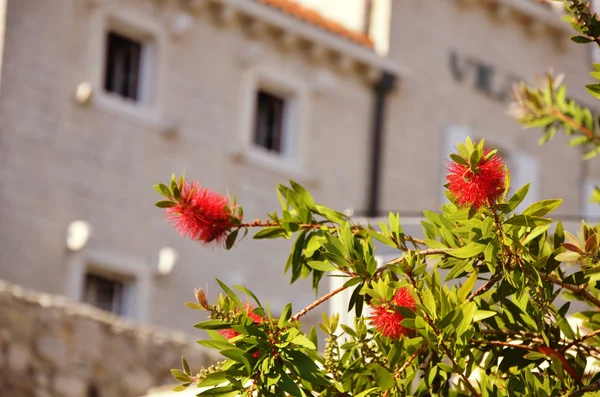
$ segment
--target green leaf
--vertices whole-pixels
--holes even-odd
[[[191,371],[189,365],[185,359],[185,358],[182,357],[182,367],[185,373],[189,375],[191,375]]]
[[[205,310],[205,308],[199,304],[194,302],[186,302],[185,305],[187,307],[194,310]]]
[[[239,232],[239,229],[237,229],[233,231],[227,236],[226,243],[226,249],[229,250],[232,248],[236,240],[237,236]]]
[[[190,381],[190,377],[187,374],[180,370],[175,369],[171,369],[171,372],[174,378],[179,381],[182,382],[188,382]]]
[[[312,211],[317,211],[314,201],[312,197],[308,191],[303,187],[297,183],[290,179],[290,185],[295,192],[297,193],[299,198],[301,202],[307,208]]]
[[[576,43],[585,44],[593,42],[593,40],[587,37],[581,36],[573,36],[569,39],[574,42]]]
[[[305,336],[301,334],[299,334],[291,340],[291,343],[299,346],[314,350],[316,349],[316,345],[308,338]]]
[[[581,271],[577,272],[576,272],[565,278],[563,280],[564,283],[569,284],[579,285],[587,283],[589,279],[590,278],[586,277],[585,273]]]
[[[232,323],[219,320],[208,320],[195,324],[194,326],[195,328],[202,329],[215,330],[228,329],[232,327]]]
[[[252,298],[257,304],[260,307],[262,307],[262,305],[259,300],[254,293],[249,290],[249,289],[242,285],[231,285],[235,288],[241,292],[246,294]]]
[[[219,350],[225,350],[233,348],[234,346],[232,343],[224,341],[214,340],[199,340],[198,343],[199,344],[203,346]]]
[[[377,385],[386,390],[391,389],[395,384],[394,378],[392,376],[387,370],[378,364],[372,363],[366,367],[372,370],[375,376],[375,381]]]
[[[461,310],[463,317],[461,321],[456,330],[457,337],[459,337],[466,332],[471,325],[473,321],[473,317],[477,309],[477,305],[474,302],[470,302],[462,306]]]
[[[231,349],[222,350],[220,353],[224,356],[233,360],[240,363],[244,364],[249,374],[251,373],[251,367],[248,359],[243,351],[235,348],[231,348]]]
[[[437,315],[436,304],[435,299],[432,294],[430,290],[426,289],[427,290],[421,291],[421,294],[423,301],[425,307],[433,319],[434,320],[436,319]]]
[[[287,304],[286,304],[280,316],[279,323],[278,321],[278,326],[279,328],[283,328],[288,322],[290,317],[291,317],[292,305],[293,304],[289,303]]]
[[[543,360],[547,359],[547,356],[544,354],[538,352],[532,351],[531,351],[524,356],[525,359],[530,360],[534,360],[532,361],[539,360]]]
[[[486,247],[486,245],[475,242],[471,242],[465,246],[454,250],[448,251],[448,254],[454,257],[463,259],[475,257],[484,251]]]
[[[183,384],[175,387],[172,389],[172,391],[179,392],[187,390],[187,388],[192,384],[188,382],[188,383]]]
[[[356,395],[356,397],[365,397],[372,393],[373,392],[380,389],[377,387],[372,387],[374,388],[370,388]]]
[[[592,95],[597,98],[600,98],[600,85],[598,84],[590,84],[585,86],[588,92]]]
[[[547,223],[547,225],[537,227],[531,231],[523,242],[524,247],[525,246],[539,236],[544,233],[549,229],[551,225]]]
[[[482,320],[488,318],[495,316],[497,312],[485,310],[477,310],[474,315],[473,318],[473,322],[477,322]]]
[[[583,160],[588,160],[593,158],[600,154],[600,147],[591,150],[584,154],[582,157]]]
[[[312,268],[319,271],[336,271],[337,269],[336,267],[329,262],[321,261],[310,261],[306,264]]]
[[[162,200],[164,201],[159,201],[155,203],[155,206],[161,208],[169,208],[173,207],[177,205],[177,203],[172,201]]]
[[[461,286],[458,292],[458,297],[461,302],[465,300],[472,290],[475,284],[476,284],[477,278],[478,276],[477,271],[474,271],[464,284]]]
[[[524,127],[529,128],[533,128],[544,127],[549,125],[557,119],[553,116],[545,116],[547,117],[542,117],[534,119],[534,120],[523,122]]]
[[[230,288],[217,278],[216,280],[217,282],[230,299],[240,308],[244,307],[241,301],[237,296]]]
[[[318,348],[318,338],[317,334],[316,329],[313,324],[310,330],[308,338],[312,342],[315,347],[315,350],[319,349]]]
[[[288,233],[284,228],[277,226],[275,227],[268,227],[264,228],[258,232],[252,237],[255,239],[272,239],[277,238],[283,236],[288,237]]]
[[[553,222],[551,219],[531,216],[525,215],[517,215],[505,221],[504,224],[507,225],[521,226],[530,227],[535,227],[545,225]]]
[[[561,262],[577,262],[579,259],[581,255],[579,253],[575,252],[568,251],[559,254],[555,256],[555,260]]]
[[[588,143],[590,140],[587,136],[583,135],[572,138],[568,143],[568,146],[572,146],[570,147],[582,145]]]
[[[468,162],[462,157],[456,154],[452,153],[450,156],[453,161],[458,164],[467,166],[468,164]]]
[[[529,182],[523,186],[512,196],[507,204],[508,204],[506,210],[501,211],[504,213],[508,213],[515,210],[519,205],[525,198],[527,194],[530,187],[530,186]]]
[[[563,201],[562,199],[550,199],[546,200],[542,200],[532,204],[523,211],[523,215],[527,215],[532,216],[541,217],[553,211],[559,207]]]

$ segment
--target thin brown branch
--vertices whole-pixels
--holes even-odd
[[[396,379],[403,373],[420,354],[426,349],[427,345],[425,344],[424,344],[408,358],[408,360],[394,373],[393,378]],[[390,390],[389,388],[383,395],[382,397],[388,397]]]
[[[487,282],[482,286],[479,288],[468,297],[467,301],[471,301],[476,297],[483,294],[493,287],[500,279],[500,277],[498,276],[494,276]]]
[[[550,114],[556,117],[563,122],[580,131],[590,139],[590,140],[597,141],[599,140],[590,129],[565,114],[555,107],[551,107],[547,110]]]
[[[347,288],[349,288],[344,285],[328,293],[304,308],[297,313],[291,317],[290,321],[296,321],[303,316],[316,307]]]
[[[452,251],[454,249],[450,248],[445,248],[447,249],[429,249],[418,251],[414,251],[413,253],[419,256],[437,255],[444,254],[445,254]],[[404,257],[398,257],[386,263],[385,266],[394,265],[396,265],[402,262],[403,258]]]
[[[577,397],[581,396],[587,392],[591,391],[595,391],[600,389],[600,380],[583,387],[582,387],[577,390],[574,391],[567,396],[572,397]]]
[[[502,346],[506,347],[517,348],[532,351],[537,351],[534,347],[526,345],[520,344],[513,344],[508,342],[483,340],[481,341],[471,339],[471,343],[478,345],[484,344],[485,345],[489,345]]]
[[[600,334],[600,329],[598,329],[585,335],[572,341],[560,350],[563,352],[567,350],[575,345],[577,345],[582,342],[599,334]]]
[[[519,336],[525,338],[537,338],[541,339],[541,335],[531,332],[518,332],[507,330],[498,330],[484,329],[480,331],[482,334],[495,335],[502,335]]]
[[[393,378],[398,378],[411,364],[426,348],[427,346],[428,345],[424,344],[414,353],[410,356],[408,360],[404,363],[400,369],[394,373]]]
[[[543,273],[539,273],[539,277],[544,281],[553,283],[562,287],[574,293],[583,299],[594,305],[598,308],[600,308],[600,300],[586,290],[586,288],[578,285],[570,284],[566,283],[559,279],[553,276]],[[515,265],[505,267],[509,270],[515,270]],[[517,254],[516,259],[520,263],[521,259]]]
[[[600,300],[594,296],[583,287],[581,286],[565,283],[557,278],[543,273],[539,273],[539,275],[544,281],[551,282],[562,287],[572,292],[591,303],[600,309]]]

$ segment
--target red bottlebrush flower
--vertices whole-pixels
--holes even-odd
[[[239,335],[239,333],[238,332],[233,330],[234,329],[225,329],[223,330],[219,330],[218,332],[226,338],[229,339],[233,338]]]
[[[496,154],[491,155],[487,160],[485,159],[490,150],[485,150],[482,159],[474,170],[467,165],[460,164],[453,161],[449,162],[447,169],[448,173],[446,177],[448,184],[448,189],[456,199],[456,203],[460,206],[470,206],[477,209],[484,205],[494,205],[505,191],[505,165],[501,157]]]
[[[416,310],[416,303],[408,287],[403,287],[398,290],[391,302],[388,302],[378,306],[371,306],[372,310],[370,320],[377,330],[383,335],[392,339],[398,340],[402,337],[410,334],[411,330],[404,327],[399,323],[405,318],[395,310],[393,306],[401,306],[412,310]]]
[[[190,182],[186,180],[180,190],[180,198],[175,206],[171,207],[166,210],[168,218],[174,225],[179,230],[180,234],[205,244],[213,242],[217,244],[222,245],[225,241],[229,231],[235,226],[232,220],[234,207],[228,198],[199,185],[196,181]]]

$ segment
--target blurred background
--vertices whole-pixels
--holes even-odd
[[[600,170],[559,138],[540,149],[536,131],[525,131],[506,114],[511,86],[522,78],[531,81],[549,69],[565,73],[571,98],[590,103],[584,87],[592,61],[600,62],[599,54],[570,43],[571,26],[561,21],[561,7],[525,0],[0,0],[0,397],[134,397],[168,394],[162,386],[173,384],[168,369],[178,367],[181,355],[196,369],[217,359],[194,342],[201,334],[192,327],[204,314],[185,308],[196,287],[203,287],[212,301],[218,297],[215,276],[228,284],[245,284],[278,313],[291,300],[296,311],[316,299],[309,282],[291,285],[283,272],[291,242],[243,239],[233,250],[209,249],[180,237],[153,205],[159,198],[151,186],[182,172],[217,192],[235,194],[249,221],[280,208],[275,186],[291,179],[307,187],[318,202],[370,222],[390,211],[400,211],[407,234],[420,235],[419,212],[444,202],[445,158],[466,135],[499,149],[511,169],[514,190],[531,181],[530,193],[522,208],[539,199],[563,197],[557,216],[575,228],[580,220],[600,216],[600,207],[587,201],[594,185],[600,183]],[[344,311],[345,302],[338,300],[322,305],[322,311]],[[309,324],[320,320],[320,309],[305,316]]]

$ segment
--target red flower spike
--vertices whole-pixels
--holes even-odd
[[[486,161],[486,156],[490,151],[486,149],[482,158],[477,166],[473,170],[467,165],[460,164],[453,161],[449,162],[447,166],[448,173],[446,177],[448,184],[448,189],[456,199],[456,203],[460,206],[469,206],[477,209],[484,205],[490,206],[494,205],[503,194],[505,190],[505,175],[506,177],[505,165],[501,157],[496,154],[491,155]]]
[[[401,306],[412,310],[416,310],[416,304],[409,287],[399,288],[391,302],[387,302],[378,306],[371,305],[372,310],[370,320],[377,330],[383,335],[392,339],[397,340],[404,336],[407,336],[413,331],[402,326],[400,323],[404,318],[401,314],[394,310],[394,306]]]
[[[229,339],[231,339],[239,335],[239,333],[238,332],[233,330],[234,329],[225,329],[217,331],[226,338]]]
[[[175,206],[166,209],[168,218],[174,225],[182,235],[205,244],[213,243],[223,246],[229,232],[235,225],[232,220],[234,207],[228,198],[199,185],[196,181],[190,182],[186,180],[180,188],[180,197]]]

